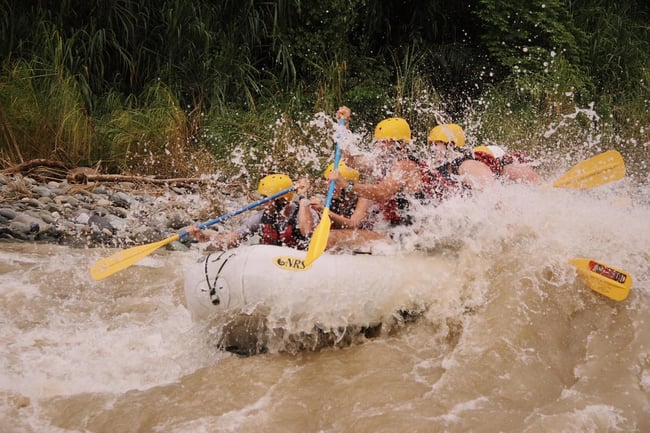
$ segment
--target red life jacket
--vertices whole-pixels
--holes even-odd
[[[498,176],[502,173],[503,167],[499,159],[495,157],[491,154],[486,152],[478,151],[474,151],[474,159],[483,163],[488,166],[493,173]]]
[[[350,218],[354,212],[358,200],[358,196],[346,194],[345,190],[342,190],[339,198],[332,198],[330,206],[330,211],[347,218]]]
[[[421,189],[412,195],[416,199],[424,204],[438,203],[452,196],[463,193],[466,189],[463,184],[453,178],[448,172],[448,170],[440,168],[435,170],[431,170],[425,161],[412,159],[417,165],[420,172],[421,180]],[[384,218],[392,225],[409,225],[413,223],[413,219],[412,215],[408,214],[409,200],[401,189],[394,197],[388,200],[381,205],[381,212]]]
[[[299,208],[297,206],[291,216],[285,221],[279,221],[273,215],[269,215],[266,211],[262,216],[261,227],[261,243],[269,245],[286,246],[303,250],[307,248],[309,244],[308,238],[302,235],[297,225],[297,216]]]
[[[432,172],[432,180],[431,182],[432,188],[430,193],[432,198],[437,204],[454,196],[463,195],[469,191],[469,187],[454,177],[454,175],[458,175],[458,166],[467,158],[462,158],[451,163],[451,167],[447,165],[436,168],[436,170]]]
[[[504,167],[510,164],[517,163],[521,164],[524,163],[530,163],[534,160],[524,153],[516,151],[509,152],[498,158],[488,153],[480,151],[474,151],[474,159],[487,165],[494,174],[498,176],[502,174]]]
[[[392,225],[408,225],[412,224],[412,217],[406,213],[408,206],[408,201],[400,191],[392,198],[384,202],[380,206],[380,211],[384,219]]]
[[[500,158],[503,166],[510,164],[517,163],[521,164],[534,162],[533,158],[532,158],[523,152],[517,151],[513,151],[507,153]]]

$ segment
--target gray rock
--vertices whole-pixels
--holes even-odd
[[[166,215],[167,222],[166,223],[167,227],[177,230],[192,224],[192,221],[188,218],[187,214],[182,214],[178,211],[174,211]]]
[[[76,217],[74,220],[76,224],[88,224],[90,217],[90,216],[88,213],[84,212],[80,212]]]
[[[56,218],[60,218],[63,211],[61,206],[57,205],[53,203],[48,203],[45,208],[45,210],[49,212]],[[60,216],[54,216],[54,214],[58,214]]]
[[[30,177],[24,177],[22,178],[25,184],[31,187],[37,185],[37,181]]]
[[[88,221],[89,225],[99,228],[106,233],[111,235],[115,232],[115,228],[111,224],[107,218],[97,215],[91,215]]]
[[[178,241],[174,241],[166,246],[166,249],[172,251],[188,251],[189,247],[184,244],[183,243]]]
[[[49,212],[43,211],[30,210],[26,210],[24,213],[38,220],[40,220],[39,219],[48,224],[52,224],[56,221],[55,220]]]
[[[133,240],[137,243],[149,243],[157,241],[162,239],[165,237],[159,229],[151,227],[143,226],[133,228],[132,232],[132,236]]]
[[[98,207],[106,207],[110,206],[111,202],[107,199],[103,197],[99,197],[95,202],[95,205]]]
[[[80,201],[75,198],[71,196],[65,195],[60,195],[55,198],[55,203],[60,204],[68,204],[68,205],[76,207],[76,206],[80,206]]]
[[[126,209],[117,207],[113,207],[109,208],[110,213],[117,216],[122,218],[126,218],[128,217],[128,213]]]
[[[122,192],[118,192],[110,197],[110,199],[114,206],[129,209],[133,200],[133,199],[126,194]]]
[[[95,214],[101,216],[107,216],[109,213],[107,209],[103,207],[94,207],[93,212]]]
[[[54,195],[50,189],[46,187],[40,186],[36,186],[32,187],[31,191],[40,197],[50,197]]]
[[[57,227],[60,232],[65,233],[69,235],[76,234],[77,232],[76,225],[72,222],[64,219],[62,220],[58,220],[57,223]]]
[[[23,198],[21,201],[21,203],[23,203],[27,205],[28,206],[39,208],[40,208],[44,205],[36,199],[34,198]]]
[[[78,193],[73,196],[73,197],[81,203],[92,203],[93,201],[92,197],[86,194]]]
[[[16,215],[13,221],[14,222],[22,223],[29,226],[31,232],[37,232],[41,230],[41,228],[46,226],[46,223],[41,219],[30,215],[26,213],[20,213]]]
[[[9,208],[0,208],[0,215],[10,220],[15,218],[16,217],[16,213],[13,209]]]
[[[115,228],[120,233],[129,231],[128,230],[128,224],[125,218],[122,218],[118,216],[108,214],[106,218],[111,226]]]
[[[32,224],[14,220],[10,222],[9,227],[10,231],[14,234],[22,238],[22,239],[26,239],[26,235],[28,235],[38,231],[39,229],[38,225]]]

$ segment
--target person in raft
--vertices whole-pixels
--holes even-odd
[[[497,145],[474,146],[474,158],[486,164],[491,170],[497,178],[513,182],[529,183],[538,185],[542,183],[542,178],[537,172],[534,167],[534,160],[523,152],[517,151],[509,151],[502,147]]]
[[[384,236],[376,232],[371,231],[372,225],[369,219],[369,210],[372,203],[371,201],[352,192],[335,186],[329,210],[329,216],[331,220],[331,227],[326,248],[330,249],[335,247],[346,248],[368,241],[381,240],[387,240]],[[341,161],[337,169],[348,182],[359,182],[360,174],[358,170],[347,166],[345,162]],[[323,211],[323,201],[315,196],[312,200],[312,207],[319,212]],[[334,168],[334,163],[330,163],[322,175],[327,179]]]
[[[488,166],[474,157],[473,149],[465,146],[466,140],[463,129],[458,124],[440,124],[430,130],[426,141],[430,145],[431,155],[430,163],[435,169],[438,184],[436,188],[436,196],[440,200],[456,194],[464,194],[471,190],[480,190],[487,186],[494,185],[494,175]]]
[[[306,196],[309,189],[309,182],[307,178],[296,181],[295,189],[299,197],[298,201],[293,201],[294,191],[290,192],[263,204],[263,209],[254,213],[244,220],[236,230],[225,233],[217,233],[200,230],[194,226],[187,231],[189,235],[200,242],[210,242],[209,247],[222,250],[235,247],[253,235],[260,235],[260,244],[286,246],[302,250],[307,249],[312,234],[319,221],[319,215],[310,205],[310,201]],[[257,191],[264,198],[275,194],[294,186],[293,182],[286,174],[270,174],[260,180]]]
[[[411,225],[413,221],[412,208],[419,204],[426,205],[445,198],[449,195],[462,193],[464,189],[493,182],[493,175],[487,166],[458,151],[455,141],[460,141],[448,128],[444,130],[447,134],[434,142],[436,160],[434,165],[428,160],[419,159],[411,145],[411,131],[406,119],[394,117],[383,120],[377,124],[374,134],[375,145],[378,149],[379,157],[375,164],[382,171],[377,182],[373,184],[356,183],[348,180],[337,169],[330,173],[327,179],[336,181],[336,186],[378,203],[380,216],[392,226]]]
[[[451,139],[454,144],[461,149],[464,160],[471,159],[482,162],[488,166],[496,178],[516,182],[524,182],[538,184],[542,182],[540,175],[536,172],[532,165],[534,161],[523,152],[513,151],[508,151],[500,146],[494,145],[480,146],[474,147],[472,151],[465,147],[466,137],[465,133],[462,127],[457,124],[451,123],[439,125],[431,129],[428,136],[428,143],[444,142]],[[449,164],[447,170],[451,168],[454,172],[454,170]]]

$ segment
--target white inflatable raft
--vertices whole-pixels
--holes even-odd
[[[303,329],[315,326],[327,328],[346,326],[374,326],[399,311],[411,311],[426,308],[423,304],[453,271],[453,258],[421,255],[396,256],[337,254],[324,253],[306,270],[303,260],[306,252],[288,248],[264,245],[250,245],[222,252],[215,252],[203,257],[186,271],[184,286],[188,309],[196,320],[206,320],[221,315],[235,313],[249,314],[261,310],[276,323],[290,324]]]

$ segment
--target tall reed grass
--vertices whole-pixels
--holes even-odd
[[[77,79],[60,65],[44,64],[37,61],[29,62],[19,61],[11,65],[11,69],[5,69],[0,80],[0,129],[2,133],[0,145],[0,155],[5,161],[18,162],[37,157],[57,159],[72,165],[89,164],[95,161],[100,155],[94,152],[94,144],[97,138],[93,122],[84,103],[83,90]]]
[[[647,24],[649,8],[633,0],[612,3],[605,0],[566,2],[555,0],[530,8],[521,2],[484,0],[469,4],[444,0],[413,2],[414,9],[404,8],[401,2],[345,2],[330,0],[308,5],[300,0],[271,2],[151,0],[117,2],[110,9],[101,0],[46,2],[35,9],[30,3],[4,0],[7,12],[0,20],[0,158],[4,166],[34,158],[55,158],[73,165],[99,166],[103,171],[182,176],[217,171],[240,177],[276,170],[315,175],[331,155],[331,122],[315,113],[333,114],[337,106],[346,104],[356,113],[352,125],[369,136],[376,122],[395,114],[407,118],[419,143],[424,144],[427,131],[438,122],[453,121],[467,127],[473,144],[496,140],[538,154],[549,152],[589,152],[584,143],[619,148],[638,159],[647,160],[650,117],[650,44]]]

